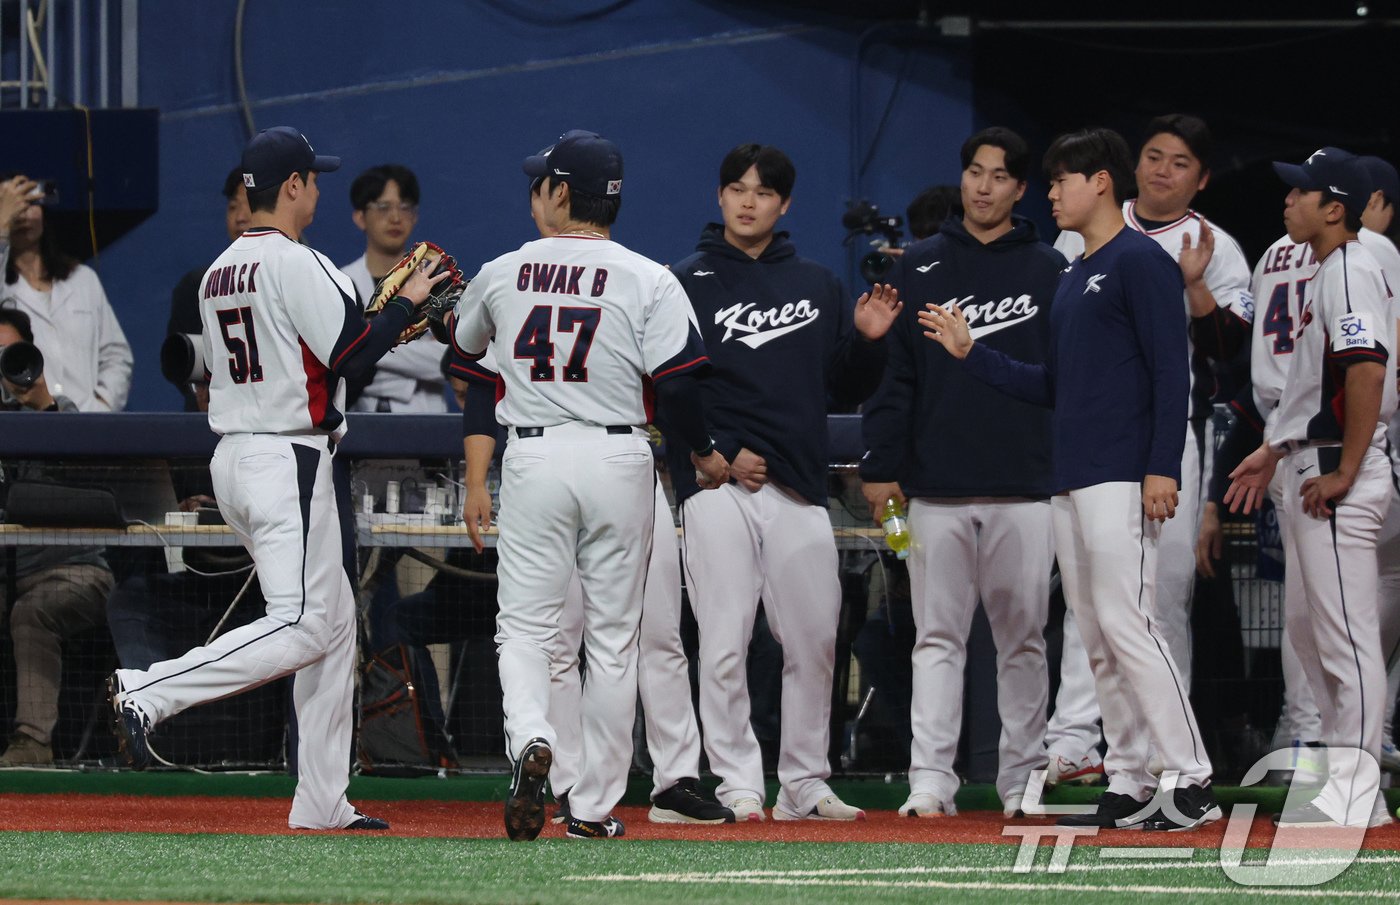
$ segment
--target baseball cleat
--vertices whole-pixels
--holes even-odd
[[[864,810],[848,805],[833,794],[820,799],[807,813],[799,813],[796,808],[789,809],[785,797],[781,794],[773,810],[773,818],[778,821],[815,820],[840,821],[862,821],[866,819]]]
[[[150,765],[152,758],[147,739],[151,729],[149,719],[132,703],[125,700],[118,674],[114,673],[107,678],[107,700],[113,711],[113,729],[118,741],[118,753],[127,765],[136,770],[144,770]]]
[[[1008,819],[1023,819],[1026,815],[1022,807],[1023,801],[1023,795],[1013,793],[1007,795],[1003,801],[1003,816]]]
[[[736,822],[763,822],[766,818],[762,803],[757,797],[743,797],[733,801],[727,806],[735,816]]]
[[[1149,831],[1161,831],[1178,832],[1194,829],[1223,818],[1223,812],[1216,801],[1212,786],[1192,785],[1172,790],[1172,808],[1160,810],[1145,821],[1142,828]]]
[[[570,817],[567,823],[566,837],[572,839],[597,839],[621,837],[625,835],[625,828],[622,822],[610,816],[601,821],[595,822],[582,820]]]
[[[903,817],[920,818],[933,818],[957,815],[956,807],[950,802],[941,802],[931,793],[911,793],[906,802],[899,807],[898,814]]]
[[[552,762],[552,751],[545,739],[536,737],[527,743],[514,767],[510,791],[505,802],[504,819],[507,835],[511,840],[526,841],[537,838],[545,823],[544,797],[545,787]]]
[[[1145,801],[1139,801],[1127,795],[1107,791],[1100,797],[1096,810],[1088,813],[1068,815],[1057,820],[1057,825],[1077,827],[1097,827],[1107,829],[1130,829],[1139,827],[1159,812],[1151,797]]]
[[[1047,769],[1045,785],[1050,788],[1061,783],[1068,783],[1090,785],[1100,782],[1104,777],[1103,762],[1096,751],[1091,751],[1077,760],[1072,760],[1056,754],[1050,758]]]
[[[697,823],[706,824],[735,823],[737,818],[733,811],[700,795],[698,780],[688,777],[655,797],[648,816],[649,822],[667,824],[678,824]]]
[[[342,828],[348,830],[381,831],[390,829],[390,824],[385,820],[369,816],[362,813],[356,810],[356,819]]]

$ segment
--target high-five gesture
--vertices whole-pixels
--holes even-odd
[[[974,344],[968,323],[960,307],[956,304],[946,309],[936,304],[928,303],[924,311],[918,313],[919,322],[924,329],[924,335],[942,345],[954,358],[961,360],[965,358]]]
[[[895,321],[903,306],[898,297],[898,291],[888,284],[875,284],[871,290],[861,295],[857,301],[854,314],[854,325],[863,337],[870,341],[876,341],[883,337]]]
[[[1213,255],[1215,244],[1214,233],[1205,221],[1201,219],[1199,241],[1193,246],[1190,233],[1183,234],[1181,248],[1178,261],[1184,282],[1188,287],[1204,278],[1205,272]]]

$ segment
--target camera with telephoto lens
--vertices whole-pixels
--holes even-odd
[[[17,387],[27,390],[35,384],[43,374],[44,360],[42,353],[34,344],[24,341],[20,341],[0,348],[0,376]]]
[[[872,250],[862,257],[859,267],[861,275],[870,284],[878,282],[894,265],[894,257],[879,249],[886,247],[899,247],[902,239],[903,218],[897,215],[882,216],[877,206],[865,199],[849,203],[842,217],[842,225],[848,231],[847,243],[861,235],[872,237],[869,241]]]
[[[205,375],[206,365],[204,360],[202,334],[189,334],[175,333],[167,336],[160,349],[160,362],[162,375],[178,388],[186,391],[190,383],[203,383],[206,379]]]

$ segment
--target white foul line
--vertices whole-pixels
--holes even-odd
[[[961,882],[926,879],[892,880],[873,879],[880,876],[923,876],[997,872],[1011,872],[1009,867],[960,865],[956,866],[790,870],[747,870],[702,872],[564,876],[565,881],[703,884],[715,882],[753,885],[888,888],[962,889],[978,891],[1051,892],[1104,892],[1150,894],[1246,895],[1303,897],[1374,898],[1381,895],[1380,891],[1311,889],[1294,887],[1276,888],[1253,886],[1194,887],[1166,886],[1104,886],[1088,884],[977,881]],[[1087,873],[1163,870],[1220,869],[1218,861],[1175,862],[1067,864],[1067,871]],[[1384,855],[1367,857],[1331,856],[1316,858],[1273,859],[1271,866],[1400,863],[1400,855]]]

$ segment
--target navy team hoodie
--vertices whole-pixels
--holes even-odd
[[[960,217],[946,220],[935,235],[908,247],[889,277],[906,305],[889,336],[889,363],[880,389],[864,408],[862,426],[867,451],[859,470],[866,482],[898,482],[907,496],[937,498],[980,497],[1045,497],[1051,490],[1050,410],[1010,397],[972,376],[936,342],[925,337],[916,317],[926,304],[961,304],[975,339],[1029,364],[1044,362],[1049,345],[1051,304],[1065,261],[1061,254],[1039,240],[1034,223],[1015,215],[1011,231],[985,245],[968,233]]]
[[[717,448],[730,462],[745,447],[766,459],[769,478],[815,505],[825,505],[828,464],[827,392],[842,404],[855,404],[865,399],[878,386],[884,369],[885,341],[869,342],[859,335],[852,322],[854,303],[831,270],[799,257],[786,232],[777,232],[757,260],[725,241],[721,224],[709,224],[703,231],[695,253],[671,267],[691,300],[712,367],[701,385],[708,423]],[[686,444],[667,430],[668,459],[678,503],[699,491]]]

